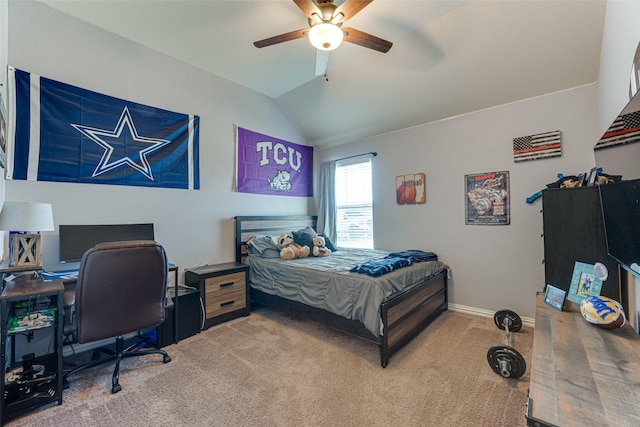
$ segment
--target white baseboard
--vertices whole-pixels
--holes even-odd
[[[452,311],[460,312],[478,316],[490,318],[494,318],[495,312],[483,309],[473,307],[465,306],[457,304],[449,303],[447,308]],[[526,317],[521,317],[522,324],[526,326],[535,327],[535,319]]]

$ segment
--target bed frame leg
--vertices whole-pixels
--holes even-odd
[[[379,346],[380,350],[380,356],[381,364],[382,368],[386,368],[387,364],[388,365],[389,360],[388,351],[383,347],[385,346],[381,345]]]

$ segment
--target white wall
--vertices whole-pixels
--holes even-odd
[[[598,95],[599,111],[599,130],[600,134],[604,133],[624,107],[629,100],[628,91],[632,64],[637,45],[640,41],[640,25],[638,25],[638,17],[640,17],[640,1],[608,0],[605,15],[605,24],[601,52]]]
[[[608,0],[605,15],[605,23],[601,53],[598,96],[599,110],[599,135],[603,134],[629,101],[629,84],[633,60],[640,38],[640,1]],[[634,143],[613,148],[598,150],[596,154],[596,161],[598,166],[603,167],[604,171],[613,174],[622,174],[624,179],[635,179],[640,178],[640,144]]]
[[[177,112],[200,115],[200,191],[119,186],[17,181],[6,181],[6,200],[51,202],[53,206],[55,224],[95,224],[141,222],[155,222],[156,238],[166,247],[170,260],[184,269],[206,263],[225,262],[234,260],[234,216],[265,214],[307,214],[311,198],[263,196],[232,192],[234,168],[234,124],[300,144],[306,143],[302,135],[272,99],[192,67],[154,51],[60,13],[36,2],[9,2],[8,64],[26,71],[105,94]],[[62,269],[66,267],[58,265],[57,232],[43,234],[43,257],[45,269]],[[215,52],[202,52],[203,55],[215,55]]]
[[[544,289],[544,279],[541,200],[527,205],[524,199],[558,179],[556,174],[572,175],[589,171],[594,165],[593,145],[597,139],[597,87],[593,84],[408,129],[321,151],[318,157],[319,162],[370,151],[378,151],[378,156],[374,158],[374,231],[376,248],[390,250],[421,249],[435,252],[453,269],[449,303],[493,312],[504,307],[515,311],[521,316],[534,318],[536,292]],[[511,225],[504,226],[465,225],[464,175],[503,170],[510,171]],[[513,159],[512,138],[556,130],[562,131],[563,157],[515,163]],[[395,176],[419,171],[426,174],[427,201],[424,205],[400,206],[395,203]]]

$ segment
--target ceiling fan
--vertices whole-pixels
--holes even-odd
[[[300,29],[254,42],[254,46],[261,48],[284,42],[302,38],[308,36],[312,45],[318,49],[316,61],[316,75],[320,75],[326,72],[329,51],[334,50],[344,41],[358,45],[384,53],[388,52],[392,46],[391,42],[350,27],[342,27],[343,23],[359,12],[374,0],[346,0],[339,6],[334,5],[332,0],[317,0],[317,4],[311,0],[292,0],[308,18],[309,28]]]

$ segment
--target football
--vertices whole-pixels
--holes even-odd
[[[620,303],[610,298],[603,296],[589,296],[582,300],[580,304],[580,311],[584,319],[588,322],[602,328],[611,329],[622,327],[626,321],[626,317],[623,308]]]

